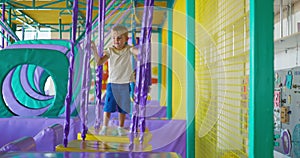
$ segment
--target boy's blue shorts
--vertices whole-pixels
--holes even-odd
[[[105,101],[104,106],[104,112],[110,112],[110,113],[118,111],[120,113],[121,113],[125,114],[130,113],[130,84],[120,84],[108,83],[107,85]]]

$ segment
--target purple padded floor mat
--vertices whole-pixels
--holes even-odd
[[[152,134],[152,138],[150,142],[148,143],[152,145],[152,151],[155,152],[175,152],[179,154],[184,158],[186,157],[186,121],[184,120],[169,120],[151,119],[147,119],[146,122],[146,127],[150,130]],[[125,123],[125,128],[129,128],[130,124],[130,120],[126,120]],[[119,125],[117,120],[113,120],[111,124],[115,124],[115,126]]]
[[[49,157],[69,158],[83,158],[87,157],[104,158],[179,158],[181,157],[177,154],[173,152],[122,152],[106,153],[96,152],[98,153],[88,152],[55,152],[35,153],[31,153],[27,152],[29,153],[8,153],[1,155],[1,152],[0,155],[1,158],[20,157],[34,157],[38,158]]]

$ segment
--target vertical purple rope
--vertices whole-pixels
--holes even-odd
[[[108,6],[105,7],[105,12],[103,13],[105,13],[111,8],[109,7],[113,7],[112,6],[116,1],[117,0],[113,0],[109,2]],[[92,25],[92,26],[95,25],[98,20],[95,20]],[[99,6],[98,9],[101,10],[99,7],[101,7],[99,2],[98,5]],[[94,33],[95,32],[95,28],[91,31]],[[101,14],[97,15],[100,16],[100,15]],[[99,19],[99,18],[100,17],[96,18]],[[99,14],[99,11],[98,12]],[[98,31],[98,28],[97,29]]]
[[[100,111],[101,105],[101,100],[102,80],[103,66],[101,65],[102,66],[98,66],[96,70],[96,106],[95,104],[96,111],[95,109],[96,114],[96,118],[94,126],[94,128],[98,130],[100,128],[101,116],[101,109]],[[98,2],[99,6],[98,15],[98,35],[99,39],[98,54],[101,58],[103,56],[104,46],[104,32],[105,20],[105,16],[106,0],[99,0]]]
[[[74,54],[76,38],[76,34],[78,15],[78,0],[74,0],[73,3],[73,11],[72,18],[73,22],[72,29],[71,50],[69,60],[69,75],[68,86],[68,90],[65,101],[66,109],[66,118],[64,130],[64,146],[67,147],[68,143],[68,138],[70,126],[70,107],[72,96],[72,87],[74,63]]]
[[[90,66],[89,62],[91,57],[91,38],[92,18],[93,0],[89,0],[87,1],[86,12],[86,33],[85,31],[86,39],[85,37],[86,42],[84,42],[84,48],[85,52],[84,57],[84,71],[82,83],[83,87],[83,91],[81,101],[81,105],[80,103],[81,109],[80,107],[81,111],[80,111],[82,122],[82,130],[81,134],[82,140],[85,140],[87,131],[88,131],[87,126],[88,105],[89,93],[90,88],[89,84],[90,80]]]
[[[134,94],[134,108],[132,112],[132,115],[130,129],[130,144],[133,144],[134,138],[136,135],[138,127],[139,113],[140,96],[141,84],[142,72],[142,68],[141,66],[143,62],[143,56],[145,39],[145,21],[143,21],[141,31],[141,40],[139,44],[139,50],[137,63],[136,68],[136,78]],[[143,19],[145,19],[146,15],[144,14],[146,13],[144,9]],[[146,0],[145,3],[146,5]]]
[[[2,21],[5,21],[5,3],[3,3],[2,6]],[[5,34],[4,29],[2,29],[2,36],[3,34],[2,39],[2,43],[1,48],[4,48],[4,32]]]
[[[112,6],[116,1],[117,0],[114,0],[110,1],[110,2],[107,7],[106,6],[105,12],[108,11],[108,8],[109,10],[111,6],[112,8]],[[99,7],[101,7],[100,4],[101,4],[99,0],[98,7],[98,9],[101,10]],[[95,20],[92,25],[93,26],[98,20]],[[101,15],[97,15],[99,16]],[[102,2],[102,1],[101,0],[101,2]],[[98,13],[99,13],[99,12],[98,11]],[[99,18],[100,17],[98,17],[98,18]],[[94,31],[93,30],[93,32],[94,32]]]
[[[147,66],[144,66],[149,62],[150,56],[150,54],[149,56],[151,50],[149,44],[150,46],[150,39],[146,40],[147,38],[147,34],[148,32],[148,38],[151,37],[150,32],[151,34],[152,17],[153,7],[152,7],[154,2],[153,0],[145,0],[144,7],[143,19],[141,33],[141,39],[142,39],[139,45],[139,52],[137,64],[136,79],[135,92],[134,97],[135,95],[134,106],[135,104],[135,109],[133,112],[132,116],[132,120],[130,130],[130,144],[132,144],[133,140],[134,134],[137,130],[138,124],[139,123],[141,129],[140,138],[140,143],[144,142],[143,141],[145,128],[145,116],[146,108],[145,108],[149,84],[145,85],[147,82],[147,77],[149,77],[146,72]],[[148,26],[150,29],[146,30]],[[141,120],[139,122],[139,118],[140,116]],[[152,8],[152,9],[149,10],[149,8]],[[145,80],[145,76],[146,78],[146,83]]]
[[[143,17],[143,23],[145,23],[144,28],[143,26],[144,33],[144,37],[143,37],[145,41],[143,49],[144,50],[143,55],[143,56],[142,75],[143,77],[141,81],[140,101],[140,118],[139,122],[140,132],[140,143],[143,143],[144,134],[145,130],[145,120],[146,108],[146,104],[149,87],[149,81],[151,76],[149,76],[150,67],[150,60],[151,46],[150,44],[151,40],[152,22],[153,8],[154,0],[146,0],[145,3],[144,15],[147,15]]]

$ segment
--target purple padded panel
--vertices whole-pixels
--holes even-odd
[[[34,73],[34,84],[36,88],[37,88],[39,92],[42,92],[40,88],[40,80],[41,76],[45,70],[41,67],[39,66],[37,66]]]
[[[186,121],[184,120],[157,120],[147,119],[146,122],[146,127],[148,127],[152,134],[152,138],[150,142],[148,143],[152,145],[152,151],[155,152],[175,152],[179,154],[184,158],[186,157]],[[125,126],[126,128],[130,126],[130,120],[126,120],[125,122]],[[117,125],[118,125],[118,121],[112,120],[111,122],[116,124]]]
[[[184,158],[186,157],[186,121],[184,120],[147,120],[147,127],[151,130],[153,137],[152,135],[152,139],[150,143],[154,152],[175,152],[179,154]]]
[[[14,116],[16,117],[6,118],[1,118],[0,121],[1,136],[0,139],[0,147],[19,138],[26,136],[34,137],[36,135],[42,130],[54,124],[59,124],[63,125],[65,121],[65,117],[59,118],[53,118],[31,117],[22,117]],[[70,125],[70,133],[68,139],[71,140],[77,139],[77,133],[80,132],[80,121],[79,117],[74,117],[76,118],[71,118]],[[21,132],[18,131],[23,131]]]
[[[54,139],[55,145],[62,144],[63,136],[63,126],[59,124],[55,124],[49,127],[52,129],[53,129],[55,136],[55,141]]]
[[[15,152],[20,151],[25,152],[32,151],[36,151],[36,145],[34,139],[31,137],[23,137],[7,144],[0,148],[0,152]]]
[[[6,49],[10,49],[23,48],[29,48],[44,49],[56,50],[64,53],[65,54],[68,50],[68,48],[64,46],[59,45],[47,44],[15,44],[13,45],[7,46]]]
[[[62,144],[63,136],[63,126],[60,124],[55,124],[51,126],[46,128],[41,131],[35,136],[34,135],[34,139],[36,143],[36,150],[39,151],[55,151],[55,147],[59,144]]]

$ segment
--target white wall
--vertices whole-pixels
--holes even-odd
[[[298,58],[297,55],[297,50],[290,50],[286,52],[288,53],[283,52],[275,53],[274,56],[274,67],[275,71],[284,69],[291,68],[299,66],[300,61],[299,58],[300,52],[298,52]]]
[[[291,68],[298,66],[299,66],[300,61],[298,56],[297,58],[297,54],[298,54],[299,57],[300,53],[297,53],[297,52],[297,49],[290,49],[286,52],[274,52],[274,67],[275,71],[278,70],[284,69]],[[283,17],[283,28],[282,26],[283,32],[283,38],[287,37],[288,36],[299,32],[297,24],[300,23],[300,3],[296,3],[293,7],[294,12],[292,15],[292,29],[291,34],[288,34],[287,12],[288,11],[284,10]],[[280,39],[280,33],[281,35],[280,28],[279,14],[274,16],[274,40],[276,40]],[[300,51],[300,47],[299,49],[298,51]]]

